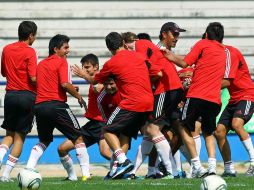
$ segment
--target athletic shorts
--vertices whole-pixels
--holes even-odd
[[[89,120],[81,129],[83,138],[86,145],[86,147],[88,147],[94,144],[99,142],[101,138],[102,133],[102,129],[105,125],[106,124],[100,121],[94,120]]]
[[[4,119],[3,123],[1,127],[9,131],[22,133],[23,134],[28,134],[31,130],[33,125],[34,115],[34,106],[36,94],[30,91],[7,91],[5,95],[4,102]]]
[[[235,104],[227,105],[221,115],[218,123],[228,127],[232,130],[233,130],[232,125],[232,119],[235,118],[240,118],[244,120],[244,123],[247,123],[252,117],[254,110],[254,102],[246,100],[242,100]]]
[[[198,118],[200,117],[202,118],[202,122],[201,129],[202,127],[202,132],[208,135],[212,135],[216,128],[216,116],[219,114],[220,110],[220,105],[217,104],[212,102],[201,99],[195,98],[188,98],[185,103],[182,114],[182,121],[185,127],[190,131],[195,131],[195,122],[200,119]]]
[[[82,135],[80,127],[78,122],[76,118],[69,107],[65,102],[55,101],[50,101],[48,102],[43,102],[35,105],[35,111],[37,126],[38,133],[39,139],[41,142],[45,142],[49,143],[53,141],[53,130],[56,128],[62,133],[70,140],[75,140]]]
[[[160,94],[154,96],[154,109],[152,115],[152,120],[148,120],[151,122],[161,126],[169,125],[168,121],[169,122],[176,119],[177,115],[177,109],[178,105],[181,101],[183,97],[184,93],[182,89],[176,89],[178,90],[167,91]],[[174,117],[173,115],[174,113]]]
[[[137,138],[138,132],[141,128],[143,126],[144,126],[147,120],[150,113],[151,112],[136,112],[120,109],[122,108],[117,107],[111,115],[107,122],[106,126],[102,129],[107,132],[113,133],[117,135],[123,134],[124,135],[131,138],[131,137],[135,139]]]

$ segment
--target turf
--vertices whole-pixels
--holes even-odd
[[[62,181],[62,178],[44,178],[41,186],[40,190],[69,190],[73,189],[78,190],[171,190],[169,189],[176,190],[199,190],[201,179],[195,179],[159,180],[117,180],[105,181],[100,177],[93,177],[92,180],[86,182],[78,181],[76,182]],[[235,178],[227,178],[225,179],[228,185],[228,190],[237,190],[241,189],[248,190],[254,190],[254,177],[248,177],[240,176]],[[18,189],[18,185],[16,179],[14,183],[0,183],[0,190],[14,190]]]

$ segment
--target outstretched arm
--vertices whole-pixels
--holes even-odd
[[[75,64],[76,65],[72,66],[72,70],[74,74],[81,78],[82,78],[86,80],[90,83],[93,84],[97,84],[97,80],[96,82],[92,76],[91,76],[84,70],[77,65]]]
[[[166,50],[164,54],[165,57],[170,61],[174,63],[178,66],[184,68],[188,67],[188,64],[184,61],[183,56],[177,55],[172,52],[168,50]]]

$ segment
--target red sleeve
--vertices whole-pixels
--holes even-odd
[[[111,74],[112,73],[110,69],[109,62],[110,61],[106,62],[103,66],[103,67],[100,71],[100,72],[95,75],[94,80],[99,83],[103,84],[108,78]]]
[[[226,67],[225,71],[224,78],[230,78],[232,79],[236,77],[236,75],[240,61],[240,59],[236,53],[236,51],[230,51],[230,50],[226,48]]]
[[[69,66],[66,60],[67,59],[62,59],[61,64],[60,62],[59,72],[59,76],[60,82],[61,84],[66,83],[70,83],[69,78]]]
[[[196,63],[199,58],[200,54],[202,53],[203,47],[202,42],[203,44],[202,40],[201,40],[197,42],[193,47],[189,53],[185,56],[184,61],[190,66]]]
[[[6,77],[5,66],[4,59],[4,55],[2,51],[1,62],[1,73],[3,77]]]
[[[36,76],[37,60],[37,56],[35,51],[34,50],[33,48],[31,52],[31,57],[28,58],[28,74],[30,77],[34,77]]]

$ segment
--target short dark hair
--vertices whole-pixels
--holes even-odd
[[[112,51],[115,51],[121,47],[123,47],[123,39],[121,35],[119,33],[115,32],[112,32],[108,34],[105,39],[107,48]]]
[[[212,22],[211,24],[210,22],[206,29],[207,37],[210,40],[215,40],[221,43],[222,43],[224,36],[224,28],[222,24],[218,22]]]
[[[22,41],[27,40],[30,34],[36,35],[37,31],[37,25],[32,21],[24,21],[20,23],[18,29],[18,33],[19,41]]]
[[[131,32],[126,32],[121,34],[125,43],[131,43],[135,41],[136,40],[138,40],[138,38],[136,34]]]
[[[65,35],[58,34],[56,35],[50,39],[49,46],[49,56],[55,54],[54,48],[56,47],[56,48],[60,49],[62,47],[64,43],[68,43],[70,40],[70,38],[69,37]]]
[[[99,66],[99,61],[97,56],[93,54],[88,54],[84,56],[83,56],[80,62],[81,62],[82,65],[82,67],[84,63],[91,63],[92,66],[93,64],[93,67],[97,65]]]
[[[145,39],[151,41],[152,41],[150,35],[147,33],[140,33],[137,35],[138,39]]]

